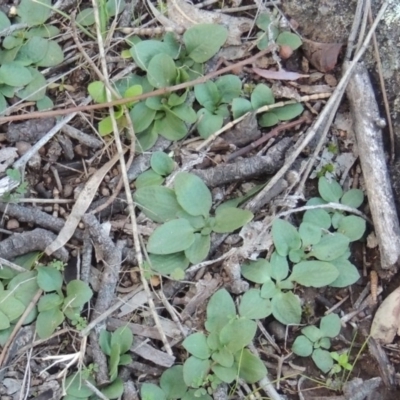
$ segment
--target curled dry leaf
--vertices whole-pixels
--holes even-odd
[[[378,309],[373,320],[370,333],[373,338],[383,344],[388,344],[393,342],[395,335],[400,333],[400,287],[398,287],[385,299]]]
[[[337,61],[338,56],[342,47],[342,43],[321,43],[303,39],[303,50],[306,56],[312,65],[318,70],[322,72],[328,72],[335,68]]]
[[[187,29],[197,24],[211,23],[224,25],[228,29],[229,33],[225,45],[241,45],[241,36],[244,32],[248,32],[251,28],[253,24],[253,20],[242,17],[232,17],[226,14],[202,10],[189,3],[184,0],[167,0],[168,17],[173,24],[184,27]]]
[[[308,75],[304,75],[294,72],[292,72],[281,69],[277,71],[262,69],[254,67],[253,72],[262,77],[266,79],[277,80],[295,80],[301,78],[308,77]]]

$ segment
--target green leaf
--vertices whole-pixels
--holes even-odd
[[[356,267],[351,263],[347,260],[338,259],[331,262],[338,270],[339,274],[338,278],[329,285],[329,286],[333,287],[340,288],[346,287],[351,285],[358,281],[360,277],[360,275]]]
[[[256,23],[257,27],[265,31],[267,31],[269,28],[270,23],[271,25],[271,19],[269,13],[264,12],[259,14],[256,20]]]
[[[22,302],[27,307],[37,292],[39,288],[37,281],[37,271],[28,271],[26,272],[20,273],[13,278],[7,285],[7,289],[14,292],[14,297]]]
[[[18,14],[21,18],[21,22],[25,23],[29,26],[40,25],[44,23],[49,18],[51,11],[51,0],[42,0],[38,1],[30,0],[21,0],[20,4],[18,8]]]
[[[254,337],[257,329],[257,325],[254,321],[246,319],[234,319],[229,323],[222,328],[220,332],[219,338],[221,343],[226,346],[227,349],[233,353],[235,353],[250,344]]]
[[[159,223],[168,221],[176,218],[177,213],[182,210],[182,209],[178,202],[174,191],[168,188],[161,186],[148,186],[137,189],[133,197],[134,200],[145,215],[152,220]]]
[[[162,373],[160,380],[160,386],[166,395],[168,399],[178,399],[184,396],[187,389],[187,386],[184,381],[183,376],[183,366],[179,365],[174,366],[169,368]]]
[[[232,113],[234,118],[236,119],[242,116],[248,112],[254,111],[251,103],[249,100],[242,98],[234,98],[232,102]]]
[[[338,315],[333,313],[329,314],[329,315],[322,317],[320,324],[320,329],[322,333],[322,336],[332,338],[338,336],[341,330],[341,321]]]
[[[198,233],[195,233],[195,239],[193,243],[189,248],[185,250],[185,255],[189,261],[193,264],[197,264],[203,261],[207,256],[209,252],[210,248],[210,235],[202,235]]]
[[[300,103],[296,103],[294,104],[288,104],[278,108],[274,109],[273,113],[277,116],[280,121],[285,121],[290,120],[300,115],[304,110],[304,106]]]
[[[10,98],[14,97],[16,88],[14,87],[2,84],[0,86],[0,93],[4,95],[6,97]]]
[[[314,343],[318,341],[323,336],[322,331],[318,328],[312,325],[313,326],[307,326],[301,330],[301,331],[305,337],[306,336],[310,341]]]
[[[289,270],[289,265],[286,257],[280,256],[277,252],[273,252],[271,256],[270,262],[271,268],[271,277],[277,281],[280,281],[284,279],[288,276]]]
[[[98,129],[100,136],[104,137],[113,133],[113,125],[111,116],[108,116],[103,119],[100,122],[98,126]]]
[[[184,103],[177,106],[175,106],[171,109],[166,108],[166,113],[171,113],[183,121],[187,123],[192,124],[196,122],[197,118],[196,112],[195,112],[193,108],[188,105],[188,104]]]
[[[175,253],[167,255],[160,255],[150,254],[149,257],[151,264],[152,269],[162,274],[167,275],[174,273],[174,271],[179,270],[183,270],[187,269],[189,265],[189,261],[183,252],[178,252],[180,253]]]
[[[285,325],[296,325],[300,323],[301,319],[301,306],[299,298],[290,291],[285,293],[280,292],[273,297],[271,301],[272,307],[272,313],[275,318],[280,322]]]
[[[45,96],[39,100],[36,101],[36,106],[38,110],[39,111],[43,111],[52,109],[54,107],[54,103],[53,102],[48,96]]]
[[[6,100],[4,96],[0,92],[0,114],[1,114],[7,109],[8,105]]]
[[[109,373],[110,381],[113,381],[117,377],[120,358],[120,347],[118,343],[114,343],[113,347],[112,345],[111,347],[111,351],[109,361]]]
[[[180,140],[188,134],[188,129],[185,123],[179,118],[172,113],[168,112],[161,118],[155,120],[154,126],[154,130],[159,134],[171,141],[175,141]]]
[[[262,319],[268,317],[272,312],[272,306],[270,300],[261,297],[259,289],[251,289],[244,293],[239,306],[239,312],[240,316],[249,319]]]
[[[103,329],[100,333],[99,338],[99,344],[101,349],[106,355],[110,356],[111,354],[111,332],[106,331],[108,330]]]
[[[54,308],[58,308],[62,305],[64,298],[59,295],[59,294],[55,293],[51,293],[41,297],[38,303],[38,311],[40,312],[50,310]]]
[[[141,387],[141,392],[140,390],[141,398],[143,400],[166,400],[167,398],[166,394],[164,391],[154,384],[150,383],[143,383]]]
[[[6,14],[2,11],[0,11],[0,30],[3,30],[9,28],[11,25],[11,23]]]
[[[139,189],[150,186],[159,186],[164,182],[165,178],[161,176],[152,170],[151,169],[144,172],[137,177],[135,182],[135,186],[138,190]]]
[[[216,364],[211,367],[211,369],[214,373],[221,381],[229,384],[233,382],[237,377],[238,373],[237,368],[236,366],[226,367]],[[233,355],[232,358],[233,360]]]
[[[9,328],[10,326],[10,321],[8,317],[1,311],[0,312],[0,330],[4,330]]]
[[[319,348],[329,349],[331,346],[331,342],[329,338],[325,337],[322,337],[318,342]]]
[[[279,123],[279,119],[276,114],[275,114],[272,112],[268,112],[262,114],[258,122],[261,127],[271,127]]]
[[[279,34],[276,40],[276,43],[280,45],[284,45],[289,46],[292,50],[296,50],[298,48],[302,45],[302,42],[299,36],[290,32],[285,31]]]
[[[149,238],[147,246],[148,252],[162,255],[176,253],[188,249],[193,243],[195,238],[193,229],[189,222],[183,219],[175,219],[177,220],[172,220],[165,223],[156,229]]]
[[[311,355],[313,351],[313,345],[311,341],[306,337],[303,335],[299,335],[295,340],[292,346],[292,351],[297,355],[303,357],[307,357]]]
[[[121,355],[129,351],[132,346],[133,342],[133,335],[131,330],[126,326],[122,326],[118,328],[111,334],[111,340],[110,344],[112,348],[115,344],[119,344],[120,348],[120,355]]]
[[[174,84],[177,77],[177,69],[173,60],[171,56],[162,53],[156,55],[150,60],[147,71],[147,77],[150,84],[156,88],[163,88],[171,86]]]
[[[179,95],[175,93],[171,93],[168,97],[168,102],[167,102],[169,107],[175,107],[182,104],[186,101],[187,97],[188,91],[186,91],[181,95],[179,97]]]
[[[234,208],[224,208],[216,213],[215,220],[215,224],[212,230],[217,233],[229,233],[234,231],[240,228],[252,220],[253,216],[252,212],[245,210]]]
[[[209,372],[211,364],[209,360],[202,360],[191,355],[185,362],[183,366],[183,374],[184,380],[186,385],[195,388],[199,388],[204,383],[205,379]]]
[[[273,95],[272,91],[267,85],[263,84],[258,84],[253,91],[251,95],[251,102],[253,109],[257,109],[263,106],[267,105],[271,105],[275,103],[274,95]]]
[[[139,133],[145,130],[150,126],[154,119],[156,114],[156,111],[148,107],[145,102],[139,102],[133,106],[129,113],[134,127],[135,133]]]
[[[196,62],[199,63],[203,63],[207,61],[216,54],[225,42],[228,36],[228,32],[226,28],[220,25],[210,24],[197,24],[186,30],[183,36],[183,40],[185,45],[188,56]]]
[[[322,177],[319,178],[318,185],[319,194],[325,201],[338,203],[343,194],[343,191],[340,185],[335,181],[334,180],[330,181],[326,178],[322,176]]]
[[[261,288],[260,294],[262,298],[271,299],[280,292],[280,291],[270,277],[264,283]]]
[[[236,75],[228,74],[219,78],[215,81],[215,85],[217,86],[220,98],[220,102],[225,103],[231,103],[233,99],[238,97],[241,93],[242,84],[240,79]]]
[[[299,232],[302,242],[302,247],[305,248],[311,245],[317,244],[321,239],[322,235],[322,231],[320,227],[312,223],[306,222],[303,221],[300,225],[299,228]]]
[[[207,344],[207,340],[206,336],[202,333],[198,332],[193,334],[189,336],[182,342],[182,346],[192,355],[200,359],[205,360],[210,358],[211,354],[210,349]]]
[[[271,267],[269,263],[264,259],[260,258],[255,261],[249,261],[242,265],[241,270],[242,275],[247,279],[253,282],[257,283],[262,284],[267,281],[270,281]]]
[[[222,127],[223,123],[223,117],[220,115],[215,115],[210,111],[204,108],[203,108],[198,111],[197,115],[198,119],[197,129],[199,134],[202,138],[206,139],[212,135],[216,132]]]
[[[93,8],[86,8],[77,14],[76,19],[76,23],[81,25],[85,27],[89,26],[94,25],[95,21],[94,12]]]
[[[155,130],[154,125],[139,134],[136,134],[136,145],[135,145],[137,153],[142,153],[147,150],[153,147],[155,144],[158,138],[158,134]]]
[[[143,92],[143,87],[140,85],[132,85],[126,89],[123,95],[124,98],[130,98],[138,96],[142,94]],[[134,101],[132,102],[126,103],[127,107],[131,107],[139,101]]]
[[[160,175],[165,176],[169,175],[173,171],[175,164],[173,160],[165,153],[161,151],[157,151],[152,154],[150,162],[151,167],[154,171]]]
[[[62,63],[64,59],[64,55],[62,49],[58,43],[52,40],[51,39],[48,43],[48,48],[46,53],[44,57],[38,62],[35,64],[39,67],[49,67],[56,66]]]
[[[341,203],[350,207],[357,208],[361,206],[364,200],[364,196],[363,192],[359,189],[350,189],[349,191],[345,192],[341,199]]]
[[[101,393],[109,399],[117,399],[121,397],[124,392],[124,388],[122,379],[118,377],[114,380],[113,380],[111,384],[101,390]]]
[[[204,217],[200,216],[193,216],[189,214],[186,211],[182,210],[175,215],[179,218],[182,218],[188,220],[189,222],[196,231],[201,229],[205,227],[206,221]]]
[[[64,321],[64,315],[58,308],[55,308],[45,311],[39,313],[36,322],[36,331],[38,335],[41,339],[46,339],[52,335],[55,331],[58,326]]]
[[[0,68],[0,82],[15,87],[24,86],[31,82],[33,78],[31,73],[28,68],[20,65],[16,62],[9,62],[11,63],[2,64]]]
[[[255,383],[263,378],[267,375],[267,370],[263,362],[259,358],[254,355],[248,350],[244,349],[242,353],[238,355],[237,360],[240,368],[239,371],[239,376],[243,379],[248,383],[251,384]]]
[[[357,216],[351,215],[352,216],[347,216],[341,219],[338,225],[338,231],[349,238],[351,242],[361,239],[365,232],[366,228],[366,221],[362,218]]]
[[[64,304],[68,304],[69,307],[83,307],[92,297],[93,293],[88,284],[82,281],[78,280],[73,280],[68,283],[66,290],[67,294],[67,298],[65,300]]]
[[[134,45],[130,50],[132,56],[136,64],[143,70],[147,70],[149,64],[152,59],[157,55],[162,54],[167,54],[174,58],[174,54],[171,51],[168,45],[159,41],[155,40],[144,40]]]
[[[290,249],[296,250],[300,248],[301,244],[300,236],[295,227],[287,221],[278,218],[274,220],[272,226],[272,236],[275,247],[278,254],[284,257],[288,255]]]
[[[221,100],[221,95],[218,87],[215,83],[211,81],[207,81],[206,83],[200,84],[194,86],[194,91],[196,99],[202,106],[212,113],[213,113]]]
[[[225,347],[227,346],[223,346],[217,351],[213,352],[212,357],[213,360],[220,364],[224,367],[229,368],[233,366],[234,361],[234,357],[232,353]]]
[[[324,373],[325,373],[329,372],[331,368],[332,368],[334,363],[332,358],[329,352],[325,350],[319,349],[315,349],[312,355],[312,358],[317,367]]]
[[[319,261],[304,261],[297,264],[293,267],[293,271],[289,279],[307,287],[315,287],[317,288],[329,285],[337,279],[339,272],[336,267],[332,264],[327,262]]]
[[[57,291],[61,290],[63,279],[62,275],[60,271],[53,267],[38,266],[37,268],[38,274],[37,278],[37,282],[40,288],[46,292]]]
[[[326,230],[330,228],[331,224],[331,218],[328,212],[322,209],[314,209],[312,210],[307,210],[304,214],[303,218],[303,222],[305,222],[310,223]]]
[[[110,17],[114,16],[121,13],[124,9],[126,4],[125,1],[126,0],[108,0],[106,4],[107,14]]]
[[[45,95],[47,82],[44,76],[38,71],[34,68],[28,68],[33,78],[33,80],[26,86],[20,90],[16,93],[18,97],[25,100],[36,101],[43,99]]]
[[[207,308],[207,319],[205,323],[206,329],[210,332],[214,332],[219,333],[224,326],[233,318],[236,316],[236,309],[233,300],[228,292],[224,289],[220,289],[211,297],[208,303]]]
[[[343,255],[348,249],[350,241],[348,237],[340,233],[335,233],[331,234],[329,233],[322,237],[320,241],[312,247],[312,251],[308,254],[322,261],[331,261],[336,259]]]
[[[191,215],[196,216],[202,215],[206,218],[209,214],[210,208],[211,210],[212,200],[211,193],[203,181],[198,177],[196,175],[185,172],[181,172],[177,174],[174,182],[174,186],[177,199],[182,208]]]
[[[38,26],[30,29],[26,32],[25,33],[25,38],[39,37],[46,38],[51,38],[56,36],[59,35],[60,31],[55,25],[43,24],[45,25]]]
[[[14,48],[23,44],[23,38],[19,37],[11,36],[6,36],[3,41],[3,46],[4,48],[9,50]],[[2,13],[3,14],[0,10],[0,20],[1,18]],[[1,25],[1,20],[0,23]]]
[[[104,83],[100,81],[93,81],[95,82],[91,82],[88,86],[88,92],[89,94],[95,102],[99,103],[103,103],[107,101],[106,95],[106,91]]]

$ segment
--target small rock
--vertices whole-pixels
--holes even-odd
[[[279,322],[275,320],[268,324],[268,331],[274,336],[276,340],[284,340],[286,335],[286,329],[285,325],[284,325]]]
[[[17,221],[19,220],[13,219],[9,219],[6,226],[8,230],[14,230],[19,228],[20,226],[19,222]]]

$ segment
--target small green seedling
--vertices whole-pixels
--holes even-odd
[[[344,353],[340,354],[337,352],[331,352],[330,354],[332,358],[336,362],[331,369],[330,373],[333,374],[337,374],[344,370],[351,371],[353,370],[353,365],[349,363],[349,357],[348,353]]]
[[[190,357],[186,360],[183,366],[183,377],[186,384],[191,388],[200,389],[199,394],[204,394],[207,387],[210,394],[222,382],[230,384],[240,378],[249,383],[255,383],[264,377],[267,371],[262,361],[245,348],[253,341],[257,328],[257,324],[254,319],[264,318],[271,314],[271,306],[269,300],[261,298],[259,291],[252,289],[244,294],[239,305],[237,313],[234,301],[230,295],[225,289],[220,289],[212,296],[207,306],[207,318],[205,324],[208,334],[197,332],[187,337],[183,343],[183,347],[190,353]]]
[[[207,257],[210,247],[211,232],[222,233],[230,233],[243,226],[253,218],[253,214],[247,210],[243,210],[232,207],[224,207],[216,210],[214,218],[210,216],[212,201],[211,193],[203,181],[196,175],[180,171],[176,176],[174,182],[174,189],[156,185],[142,187],[136,191],[133,197],[136,203],[146,216],[154,221],[163,224],[150,235],[147,246],[152,269],[162,274],[172,274],[177,279],[183,278],[183,271],[188,268],[190,263],[195,264],[199,263]]]
[[[317,367],[324,373],[328,373],[334,366],[334,360],[328,350],[331,346],[331,341],[330,339],[335,337],[340,333],[341,327],[340,318],[335,314],[329,314],[321,319],[320,324],[320,328],[313,326],[307,326],[301,330],[302,334],[296,338],[292,346],[292,351],[297,355],[303,357],[307,357],[311,356]]]
[[[75,325],[83,324],[81,313],[84,306],[92,297],[92,291],[86,283],[78,280],[72,280],[66,285],[65,295],[62,289],[63,283],[63,277],[61,272],[63,265],[59,261],[51,263],[46,266],[40,264],[33,270],[19,273],[7,267],[0,268],[0,343],[4,343],[11,333],[17,321],[29,305],[38,290],[42,289],[45,293],[39,300],[37,307],[33,308],[24,321],[24,325],[29,324],[36,320],[36,332],[41,339],[45,339],[51,336],[59,325],[67,318]],[[29,265],[33,259],[37,259],[39,253],[33,253],[13,261],[20,262],[24,261],[25,265]]]

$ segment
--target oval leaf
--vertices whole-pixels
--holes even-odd
[[[272,312],[272,308],[270,300],[260,297],[260,289],[249,289],[243,296],[240,303],[239,308],[239,312],[240,316],[245,318],[252,319],[262,319],[268,317]]]
[[[274,219],[272,226],[272,237],[278,254],[282,256],[286,256],[289,254],[289,250],[295,250],[299,249],[301,245],[301,241],[300,236],[296,229],[293,225],[286,221],[281,219]]]
[[[241,227],[252,220],[253,216],[252,212],[245,210],[234,208],[224,208],[216,213],[215,220],[215,224],[212,230],[217,233],[228,233],[232,232]]]
[[[193,228],[188,221],[182,219],[178,219],[167,222],[155,230],[149,238],[147,249],[150,253],[162,255],[175,253],[186,250],[188,248],[193,244],[195,237]]]
[[[236,315],[236,309],[233,300],[228,292],[224,289],[220,289],[211,297],[208,303],[207,308],[207,318],[205,324],[206,329],[210,332],[214,332],[219,333],[222,328]]]
[[[183,341],[182,346],[192,355],[200,359],[204,360],[208,359],[211,355],[210,350],[207,344],[207,337],[202,333],[198,332],[193,334],[189,336]]]
[[[315,287],[317,288],[329,285],[336,280],[339,275],[338,269],[332,264],[327,262],[319,261],[304,261],[297,264],[293,267],[293,271],[289,279],[307,287]]]
[[[177,77],[177,69],[173,60],[170,55],[164,54],[158,54],[152,58],[148,66],[147,73],[147,77],[150,84],[156,88],[161,88],[168,87],[174,84]]]
[[[301,319],[301,306],[299,298],[290,291],[285,293],[281,292],[277,293],[271,300],[273,316],[281,323],[287,325],[295,325],[300,323]]]

